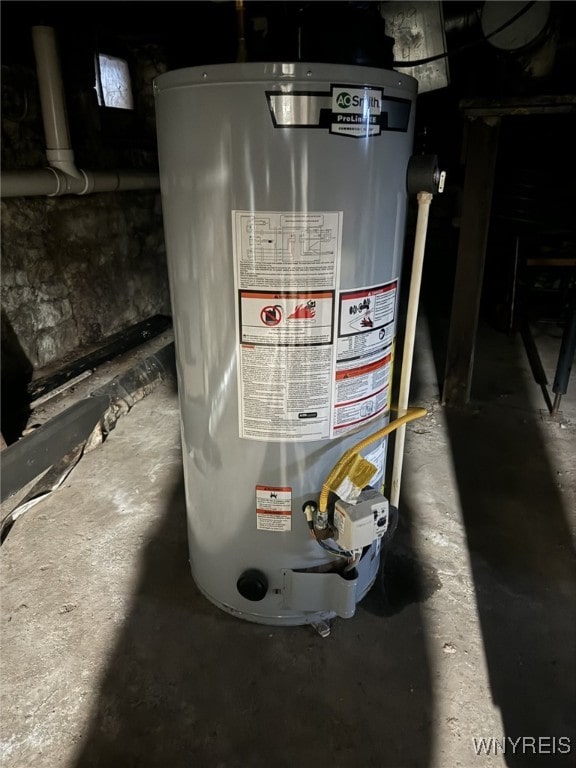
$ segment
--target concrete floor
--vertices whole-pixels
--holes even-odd
[[[473,404],[464,413],[441,408],[427,328],[419,334],[413,401],[431,409],[428,418],[411,426],[407,439],[401,526],[385,574],[389,602],[374,588],[350,620],[336,620],[329,639],[322,639],[309,628],[273,628],[249,624],[218,611],[197,592],[188,570],[177,401],[173,386],[163,384],[122,418],[104,445],[82,459],[61,489],[18,520],[2,548],[2,765],[12,768],[162,767],[241,768],[356,765],[365,768],[450,768],[575,765],[576,611],[575,517],[576,501],[576,387],[573,380],[560,420],[546,418],[541,393],[533,381],[519,340],[484,329],[479,341]],[[545,737],[536,756],[530,739],[504,754],[476,756],[474,738]],[[552,379],[558,339],[543,331],[536,339]]]

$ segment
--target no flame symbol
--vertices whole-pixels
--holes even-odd
[[[271,305],[263,308],[260,313],[260,318],[264,325],[271,327],[277,325],[281,322],[282,316],[282,310],[281,306],[277,305]]]

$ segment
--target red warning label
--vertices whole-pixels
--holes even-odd
[[[277,487],[258,485],[256,488],[256,498],[257,530],[276,531],[291,531],[291,517],[292,513],[291,498],[291,487]]]
[[[260,315],[260,319],[263,325],[270,327],[278,325],[282,319],[282,307],[279,305],[269,305],[262,308]]]
[[[388,407],[390,382],[392,367],[392,348],[395,330],[395,317],[398,283],[396,279],[386,284],[373,286],[362,289],[341,292],[339,298],[339,311],[336,370],[334,388],[333,434],[340,435],[357,428],[385,412]]]
[[[239,291],[239,315],[241,326],[241,343],[250,343],[271,346],[285,345],[290,346],[303,346],[331,344],[333,339],[334,309],[334,291],[281,292]]]

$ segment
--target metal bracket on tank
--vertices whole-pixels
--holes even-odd
[[[333,612],[342,618],[350,618],[354,615],[356,607],[356,595],[358,580],[358,576],[352,579],[346,579],[336,573],[320,573],[302,572],[285,569],[282,572],[284,581],[283,596],[283,607],[292,610]]]

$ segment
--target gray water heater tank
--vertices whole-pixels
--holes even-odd
[[[336,616],[350,617],[376,578],[382,537],[357,533],[358,520],[346,517],[346,477],[338,493],[348,542],[361,542],[351,569],[334,544],[313,536],[302,507],[317,500],[326,475],[347,449],[388,422],[407,196],[406,172],[412,146],[417,81],[395,72],[356,66],[295,63],[248,63],[198,67],[166,73],[155,81],[161,189],[176,346],[191,570],[196,584],[208,599],[228,612],[253,622],[290,625],[318,622]],[[387,441],[381,440],[366,450],[364,457],[377,468],[371,487],[382,485]],[[373,509],[379,525],[388,525],[384,506]]]

